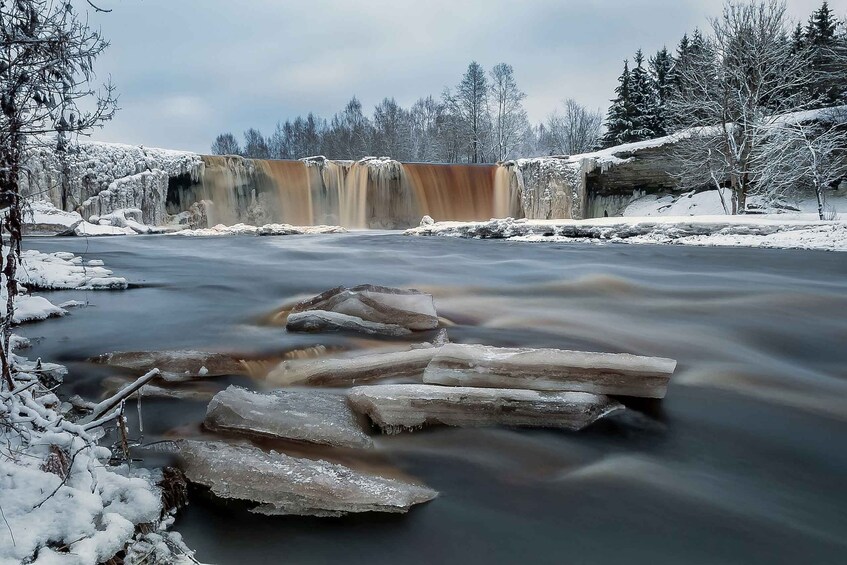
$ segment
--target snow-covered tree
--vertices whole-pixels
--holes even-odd
[[[634,111],[632,97],[631,76],[628,59],[624,63],[624,69],[618,80],[619,83],[615,90],[616,95],[608,112],[606,120],[606,132],[602,140],[603,146],[608,147],[630,142],[635,140],[632,135],[633,126],[632,115]]]
[[[211,147],[211,153],[214,155],[239,155],[241,151],[240,147],[235,137],[232,133],[229,132],[218,135]]]
[[[92,88],[94,77],[93,63],[108,45],[99,32],[90,26],[86,17],[78,12],[72,2],[59,0],[16,0],[0,2],[0,207],[2,214],[0,221],[0,238],[5,256],[0,255],[0,267],[3,273],[6,308],[2,323],[2,345],[0,355],[4,384],[13,386],[8,359],[10,328],[14,310],[14,298],[18,291],[16,273],[20,254],[22,203],[19,184],[21,176],[28,173],[23,164],[27,152],[39,144],[51,144],[60,155],[67,151],[70,137],[86,132],[110,119],[117,110],[113,87],[108,83],[98,92]],[[9,240],[2,241],[5,233]],[[48,135],[55,134],[55,141]]]
[[[389,156],[397,160],[406,161],[411,159],[410,141],[411,133],[411,123],[409,113],[398,104],[394,98],[386,98],[375,107],[373,122],[373,137],[372,146],[374,154]]]
[[[644,65],[644,57],[640,48],[636,53],[634,60],[635,64],[631,71],[631,90],[632,112],[630,116],[633,125],[630,135],[633,141],[639,141],[661,137],[658,113],[658,101],[653,82]]]
[[[568,99],[564,102],[562,111],[555,111],[548,118],[546,128],[543,124],[541,136],[546,140],[546,146],[550,154],[573,155],[587,152],[596,147],[599,141],[602,127],[602,114],[598,111],[592,111],[572,99]]]
[[[690,137],[686,143],[700,149],[702,161],[721,163],[719,182],[726,178],[731,189],[732,203],[730,209],[732,213],[745,213],[746,199],[757,179],[762,162],[756,158],[768,138],[767,133],[782,114],[802,108],[802,101],[795,94],[799,86],[807,84],[811,75],[809,61],[805,53],[793,54],[787,30],[784,4],[771,0],[727,3],[721,17],[712,20],[712,37],[703,40],[705,48],[690,56],[685,66],[677,69],[680,89],[672,101],[673,115],[684,120],[683,126],[700,126],[698,134]],[[703,185],[708,184],[710,175],[703,175]],[[713,159],[709,159],[708,151],[716,154]]]
[[[655,104],[655,113],[656,117],[655,128],[655,133],[659,136],[667,135],[668,125],[667,107],[674,91],[674,85],[673,68],[674,62],[673,57],[667,49],[663,46],[654,56],[650,58],[649,65],[650,74],[656,99]]]
[[[502,161],[512,156],[515,150],[522,142],[527,126],[527,115],[522,103],[527,95],[519,89],[515,80],[512,66],[505,63],[500,63],[493,68],[490,74],[490,102],[492,109],[494,160]]]

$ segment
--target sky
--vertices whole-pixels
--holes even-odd
[[[501,62],[512,64],[519,87],[527,94],[525,105],[532,122],[542,121],[566,97],[605,112],[623,64],[640,46],[648,55],[663,46],[674,47],[681,36],[697,27],[708,28],[708,19],[721,13],[722,0],[293,0],[97,0],[99,6],[112,9],[109,14],[94,13],[89,16],[112,44],[95,66],[101,80],[110,76],[119,89],[121,110],[114,120],[93,135],[94,139],[205,152],[219,132],[232,131],[238,138],[245,129],[255,126],[268,136],[277,122],[312,111],[328,119],[356,94],[369,114],[383,97],[393,97],[406,108],[421,96],[437,95],[458,83],[469,62],[475,60],[488,69]],[[820,0],[787,0],[789,16],[804,21],[820,4]],[[847,0],[829,1],[839,17],[847,16]]]

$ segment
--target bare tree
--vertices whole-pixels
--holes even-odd
[[[409,113],[398,104],[394,98],[386,98],[376,106],[374,113],[372,147],[378,155],[389,156],[398,160],[409,160],[411,153],[409,146],[411,125]]]
[[[270,149],[267,141],[262,135],[260,131],[253,128],[251,128],[244,132],[244,145],[243,150],[246,157],[257,159],[269,159],[271,155]]]
[[[13,385],[8,355],[15,296],[18,292],[16,274],[20,253],[22,205],[19,184],[21,175],[29,174],[23,163],[27,153],[39,144],[54,145],[60,155],[66,150],[71,136],[86,132],[112,117],[117,108],[113,87],[108,83],[98,92],[91,87],[94,78],[93,63],[108,45],[97,30],[91,29],[86,18],[80,16],[70,1],[45,0],[0,1],[0,208],[3,214],[0,229],[0,243],[5,232],[9,235],[8,248],[0,258],[5,286],[6,312],[2,322],[2,346],[0,352],[4,381],[9,386]],[[48,134],[56,134],[56,140],[49,140]]]
[[[760,157],[762,162],[758,185],[762,187],[766,196],[773,200],[804,190],[812,190],[816,196],[819,219],[826,220],[826,193],[847,176],[847,117],[834,111],[826,121],[832,123],[827,125],[821,121],[810,123],[799,122],[775,125]]]
[[[462,80],[456,88],[456,92],[447,99],[452,111],[460,120],[465,129],[465,137],[467,141],[468,160],[473,163],[480,163],[483,159],[490,119],[487,106],[488,94],[488,85],[485,73],[481,65],[474,61],[470,64]]]
[[[712,36],[704,40],[704,48],[691,55],[692,60],[678,69],[678,80],[684,93],[671,101],[672,114],[681,120],[676,127],[702,127],[698,136],[690,136],[687,142],[692,146],[679,148],[689,152],[700,149],[700,159],[691,159],[686,162],[702,170],[702,163],[717,163],[721,166],[703,177],[703,185],[709,184],[714,176],[721,184],[726,177],[731,191],[731,213],[745,213],[746,199],[759,174],[756,168],[763,164],[756,158],[771,126],[780,114],[800,109],[803,101],[797,94],[810,78],[808,53],[802,51],[796,54],[787,38],[785,4],[775,0],[745,2],[728,2],[720,18],[712,20]]]
[[[228,133],[219,134],[211,147],[211,151],[213,155],[237,155],[241,153],[240,147],[235,137],[232,133],[226,132]]]
[[[494,150],[495,160],[502,161],[510,157],[518,146],[522,143],[527,126],[527,115],[522,103],[527,95],[517,87],[512,66],[505,63],[500,63],[493,68],[490,74],[490,101],[494,109],[492,113]]]
[[[562,112],[556,111],[548,117],[545,133],[548,139],[547,143],[549,151],[556,154],[573,155],[590,151],[599,143],[603,118],[600,111],[592,111],[581,105],[573,99],[567,99],[564,103],[564,108]]]

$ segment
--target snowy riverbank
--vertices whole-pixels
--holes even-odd
[[[166,530],[174,519],[162,503],[162,472],[130,466],[116,454],[99,444],[106,435],[106,428],[123,419],[123,402],[94,404],[76,397],[70,402],[62,401],[56,393],[68,371],[61,365],[28,359],[11,352],[15,388],[0,393],[0,501],[5,527],[0,527],[0,564],[97,564],[122,554],[124,563],[194,563],[178,534]],[[28,250],[23,253],[19,272],[20,295],[16,297],[15,323],[31,322],[68,314],[66,309],[86,304],[78,300],[56,306],[44,297],[28,294],[34,290],[123,290],[129,285],[125,279],[113,276],[98,260],[87,261],[70,253],[43,253]],[[19,352],[30,345],[26,339],[14,337],[11,349]]]
[[[669,216],[657,217],[601,218],[586,220],[556,220],[494,219],[482,222],[449,222],[429,223],[424,221],[421,226],[405,231],[410,236],[439,236],[484,239],[506,239],[514,241],[536,242],[664,244],[707,246],[736,246],[791,249],[810,249],[834,251],[847,251],[847,221],[818,221],[792,217],[791,215],[740,216]]]

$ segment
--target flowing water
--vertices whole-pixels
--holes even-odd
[[[847,261],[842,254],[801,251],[634,246],[537,245],[511,242],[411,238],[389,233],[362,232],[330,236],[270,238],[219,238],[141,237],[102,239],[31,239],[26,244],[44,251],[69,251],[98,259],[135,285],[125,292],[54,292],[51,300],[84,299],[92,304],[61,319],[21,328],[24,335],[37,339],[29,355],[68,363],[71,371],[63,394],[97,395],[108,370],[83,363],[84,358],[113,350],[214,349],[269,356],[312,345],[349,348],[373,343],[339,335],[293,335],[259,321],[293,298],[341,285],[368,283],[429,289],[435,296],[439,313],[454,323],[449,329],[452,340],[506,346],[541,346],[668,356],[680,361],[665,401],[631,404],[633,409],[577,433],[503,429],[437,429],[377,439],[377,450],[364,462],[406,473],[440,491],[441,497],[404,515],[361,516],[333,519],[261,517],[246,512],[245,505],[218,501],[197,488],[176,526],[202,561],[217,563],[583,563],[843,563],[847,550]],[[144,441],[197,433],[206,403],[174,400],[144,400]],[[216,388],[234,382],[262,390],[264,383],[245,378],[216,380]]]

